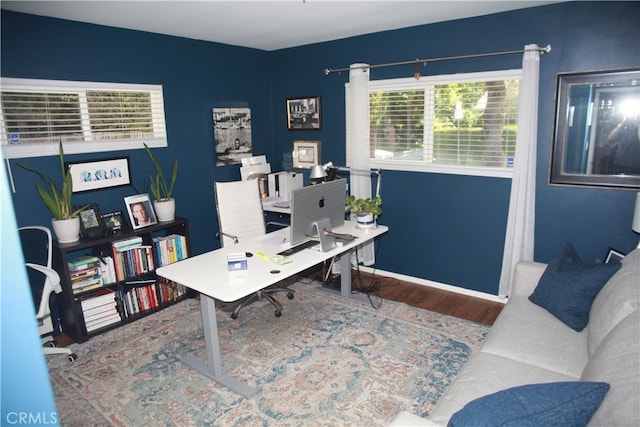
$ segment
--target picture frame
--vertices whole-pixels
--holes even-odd
[[[80,230],[81,238],[86,239],[95,239],[105,237],[107,233],[107,228],[101,215],[99,205],[95,203],[90,203],[83,208],[79,213],[80,221]]]
[[[626,255],[623,253],[615,249],[610,247],[604,262],[607,263],[620,263],[622,260]]]
[[[131,185],[129,157],[119,157],[113,158],[81,162],[65,162],[66,166],[70,172],[72,179],[72,183],[73,193],[89,191],[113,187]]]
[[[108,213],[102,214],[102,218],[104,222],[107,229],[108,234],[116,234],[126,229],[126,224],[123,217],[122,211],[115,211]]]
[[[321,130],[321,109],[320,96],[312,96],[308,97],[289,98],[286,100],[287,116],[287,126],[288,130]]]
[[[147,193],[141,194],[125,197],[124,200],[129,217],[131,228],[134,230],[157,224],[158,223],[156,215],[154,211],[148,194]]]
[[[293,168],[309,169],[318,164],[320,164],[321,158],[321,141],[313,140],[300,140],[296,141],[293,141],[292,155],[293,159]]]

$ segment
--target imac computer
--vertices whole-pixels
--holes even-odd
[[[296,189],[291,192],[290,242],[292,247],[308,240],[318,232],[314,228],[314,223],[323,219],[329,218],[331,227],[343,226],[345,219],[345,204],[347,187],[345,178]]]

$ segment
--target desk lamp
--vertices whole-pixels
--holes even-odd
[[[376,188],[376,196],[380,196],[381,178],[380,169],[361,169],[339,166],[335,166],[331,161],[323,165],[316,165],[311,168],[310,175],[310,179],[326,179],[330,181],[336,178],[336,174],[340,171],[345,172],[349,172],[365,174],[371,174],[376,175],[377,179]]]
[[[636,198],[634,214],[632,222],[632,230],[636,232],[636,233],[640,233],[640,192],[636,194]],[[640,243],[639,241],[638,248],[640,248]]]

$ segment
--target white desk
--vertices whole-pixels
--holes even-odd
[[[160,276],[184,285],[200,293],[201,306],[207,361],[204,362],[192,356],[184,356],[181,361],[202,374],[222,384],[246,397],[250,397],[256,393],[256,389],[222,373],[214,299],[229,302],[235,301],[307,269],[333,257],[350,251],[358,245],[367,242],[388,231],[388,227],[379,225],[376,229],[366,230],[356,229],[354,222],[346,221],[344,226],[336,228],[335,232],[352,234],[359,237],[328,252],[322,252],[312,249],[305,249],[291,256],[293,263],[278,265],[269,260],[256,256],[257,251],[271,256],[281,251],[280,247],[258,243],[256,240],[243,242],[203,254],[157,269],[156,273]],[[233,252],[250,252],[255,255],[248,258],[248,270],[241,273],[227,271],[227,254]],[[351,294],[351,274],[341,274],[341,295],[348,298]],[[350,256],[341,256],[341,272],[351,272]],[[273,232],[288,236],[288,228]],[[276,270],[280,272],[271,273]]]

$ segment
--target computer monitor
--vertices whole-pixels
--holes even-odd
[[[332,227],[343,226],[345,219],[345,203],[347,187],[345,179],[337,179],[337,180],[296,189],[291,192],[290,242],[292,246],[296,245],[307,240],[317,232],[314,229],[313,223],[325,218],[329,219]]]

